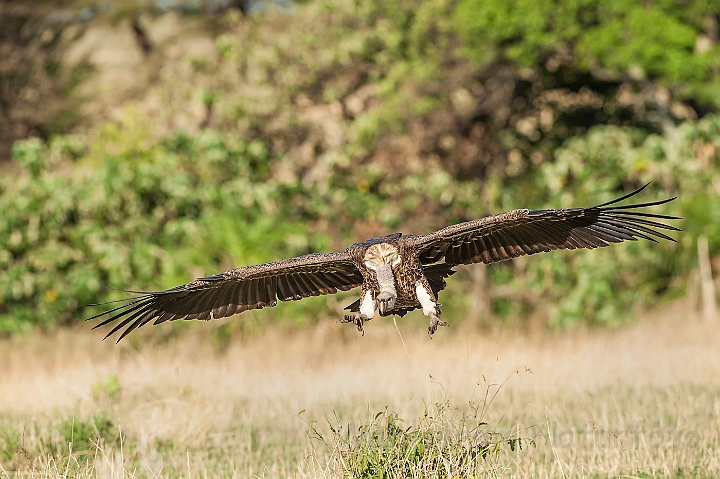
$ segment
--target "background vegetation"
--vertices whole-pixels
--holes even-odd
[[[51,6],[41,14],[67,20],[38,22],[37,13],[10,2],[2,47],[26,55],[26,62],[4,63],[1,80],[7,124],[18,136],[0,169],[0,332],[73,324],[92,313],[83,305],[120,297],[115,289],[164,289],[223,269],[312,252],[344,248],[348,243],[396,231],[424,233],[451,223],[519,207],[598,205],[652,180],[642,201],[678,195],[679,200],[657,210],[683,217],[677,245],[638,243],[599,251],[544,255],[462,272],[443,296],[446,315],[481,321],[527,322],[555,326],[616,323],[661,300],[683,295],[696,264],[696,237],[707,234],[713,255],[719,251],[720,52],[717,46],[720,2],[602,2],[594,0],[552,2],[349,0],[336,2],[309,1],[281,11],[272,7],[246,17],[228,6],[213,10],[201,2],[190,8],[120,1],[105,9],[83,1],[64,11]],[[334,298],[318,298],[261,312],[263,319],[296,325],[338,313]],[[43,119],[16,113],[37,110],[48,95],[56,102]],[[255,312],[225,328],[253,328]],[[105,42],[124,45],[108,59]]]

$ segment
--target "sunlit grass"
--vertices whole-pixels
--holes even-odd
[[[471,404],[468,410],[452,408],[446,403],[436,403],[431,409],[409,424],[399,415],[386,409],[377,413],[357,426],[350,422],[345,425],[328,423],[329,433],[320,431],[313,420],[308,423],[310,438],[319,441],[323,447],[326,462],[325,470],[351,477],[366,478],[401,477],[468,477],[496,475],[501,468],[499,461],[504,447],[512,451],[536,445],[534,439],[515,436],[512,432],[508,435],[499,432],[482,419],[483,404]]]
[[[17,338],[0,344],[0,477],[363,477],[712,477],[720,471],[720,333],[717,328],[683,316],[684,306],[663,316],[618,330],[531,336],[501,332],[485,336],[466,327],[457,332],[445,329],[431,341],[413,316],[400,324],[407,353],[392,324],[372,321],[364,337],[333,323],[290,335],[272,330],[252,340],[233,340],[220,352],[212,345],[210,328],[193,331],[170,343],[115,346],[92,334],[64,332],[55,335]]]

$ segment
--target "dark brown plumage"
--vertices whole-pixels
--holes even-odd
[[[106,317],[95,328],[120,320],[105,337],[125,328],[118,341],[136,328],[151,322],[156,324],[179,319],[218,319],[253,309],[274,306],[280,301],[289,301],[362,287],[360,299],[346,308],[355,314],[345,316],[340,321],[354,323],[362,332],[364,322],[373,318],[376,309],[382,315],[397,314],[401,316],[420,307],[430,319],[429,334],[433,334],[439,325],[447,325],[439,319],[437,295],[446,285],[445,279],[454,273],[453,266],[482,262],[488,264],[521,256],[561,249],[595,248],[630,240],[644,239],[652,241],[656,238],[676,241],[656,229],[680,231],[655,219],[672,220],[676,217],[636,211],[640,208],[664,204],[675,199],[623,206],[610,206],[641,192],[646,186],[608,203],[587,208],[532,210],[520,209],[450,226],[426,235],[405,235],[398,233],[353,244],[343,252],[309,255],[258,265],[238,268],[164,291],[146,293],[121,301],[121,305],[90,318]]]

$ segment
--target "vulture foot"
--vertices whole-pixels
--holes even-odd
[[[447,322],[439,320],[438,315],[433,313],[429,315],[430,322],[428,330],[431,340],[433,335],[436,331],[439,326],[449,326]]]
[[[363,326],[364,322],[371,320],[364,314],[359,315],[345,315],[344,318],[340,318],[336,321],[343,323],[351,323],[355,324],[357,328],[362,334],[364,337],[364,331]]]

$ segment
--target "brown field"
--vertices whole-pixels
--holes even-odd
[[[426,409],[452,427],[454,414],[478,410],[479,418],[501,437],[533,438],[535,446],[512,449],[505,444],[497,454],[477,463],[477,475],[495,477],[711,477],[720,474],[720,327],[705,323],[682,301],[616,330],[584,330],[556,333],[479,332],[466,325],[441,329],[432,341],[427,338],[425,317],[414,313],[398,322],[405,346],[391,320],[369,322],[364,337],[346,325],[323,320],[315,329],[292,333],[271,329],[252,339],[234,340],[221,352],[210,340],[210,326],[203,324],[170,343],[135,348],[130,341],[116,346],[96,331],[61,331],[51,336],[29,336],[0,341],[0,477],[343,477],[343,457],[332,445],[311,437],[308,421],[329,438],[330,424],[355,430],[385,408],[399,414],[407,426],[416,425]],[[91,424],[102,439],[84,450],[71,452],[62,428],[76,423]],[[449,468],[435,472],[440,477],[455,475]],[[133,334],[148,335],[147,328]],[[446,405],[445,413],[434,404]]]

